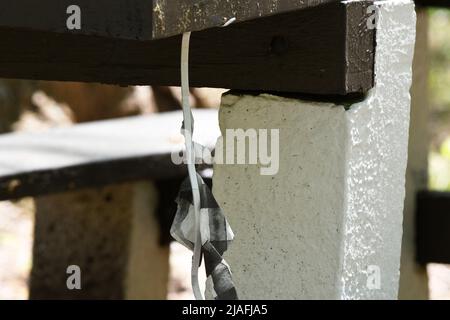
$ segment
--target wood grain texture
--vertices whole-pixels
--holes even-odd
[[[368,23],[370,16],[367,9],[371,2],[358,2],[346,7],[346,39],[345,43],[346,61],[347,61],[345,73],[347,86],[346,91],[351,92],[365,92],[368,88],[373,86],[373,81],[369,83],[370,79],[374,79],[374,74],[373,69],[374,65],[375,43],[375,30],[368,29]]]
[[[0,149],[5,151],[0,153],[0,200],[14,199],[26,196],[35,196],[79,189],[89,187],[96,187],[130,181],[135,181],[144,179],[155,180],[180,179],[187,175],[187,166],[174,164],[171,159],[171,152],[183,150],[183,141],[180,132],[182,117],[182,111],[162,114],[94,122],[66,128],[53,129],[42,133],[25,133],[0,135]],[[212,150],[219,134],[217,110],[193,110],[196,123],[195,140]]]
[[[246,90],[288,92],[329,95],[344,95],[365,92],[373,86],[374,30],[368,30],[364,21],[369,2],[345,3],[334,2],[235,24],[225,28],[214,28],[196,32],[192,35],[190,55],[190,79],[192,87],[213,87]],[[180,85],[180,57],[181,37],[177,36],[155,41],[138,41],[107,38],[75,34],[61,34],[49,32],[32,32],[15,29],[0,28],[0,77],[68,81],[97,82],[124,85]]]
[[[146,40],[150,40],[152,35],[152,0],[146,0],[38,0],[16,0],[12,1],[0,1],[0,26],[5,28],[20,29],[30,31],[54,32],[64,34],[72,34],[91,35],[114,38]],[[70,5],[78,5],[81,10],[81,20],[82,24],[80,30],[68,30],[66,26],[66,21],[69,15],[65,12]]]
[[[291,11],[313,7],[322,4],[333,2],[339,2],[339,0],[154,0],[153,34],[153,38],[161,38],[180,34],[186,31],[198,31],[213,27],[222,26],[228,19],[235,17],[237,23],[258,18]]]
[[[284,12],[312,7],[323,3],[338,2],[338,0],[113,0],[39,0],[0,1],[0,26],[5,27],[48,32],[71,33],[115,38],[145,40],[158,39],[180,34],[187,31],[198,31],[222,25],[229,17],[235,17],[240,22]],[[69,15],[65,12],[70,5],[76,5],[81,8],[82,26],[81,30],[69,31],[66,26],[66,20]]]

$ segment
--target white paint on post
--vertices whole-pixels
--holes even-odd
[[[278,174],[271,176],[260,175],[260,165],[216,165],[214,172],[214,194],[223,208],[236,235],[236,240],[224,256],[231,267],[240,298],[263,298],[271,299],[294,298],[336,298],[339,294],[337,284],[341,275],[339,255],[343,226],[342,214],[345,200],[344,187],[346,165],[345,160],[346,123],[345,108],[331,104],[305,102],[267,95],[238,97],[229,95],[223,98],[220,114],[221,129],[232,128],[278,128],[280,136],[279,155],[280,164]]]
[[[309,102],[266,95],[252,96],[224,95],[220,112],[220,122],[222,133],[229,129],[279,129],[279,173],[273,176],[260,176],[260,165],[215,165],[214,180],[214,193],[227,215],[237,238],[225,257],[231,266],[240,299],[396,299],[398,290],[402,220],[407,154],[411,75],[415,30],[414,6],[409,2],[379,2],[380,11],[376,55],[376,85],[363,101],[346,107],[330,103]],[[227,143],[225,134],[219,143]]]
[[[363,102],[353,105],[347,113],[349,135],[347,160],[348,166],[346,189],[347,207],[344,217],[345,230],[344,239],[342,287],[341,297],[345,299],[397,299],[398,290],[403,214],[403,205],[405,193],[405,174],[408,155],[408,139],[410,104],[411,70],[415,39],[415,19],[414,4],[404,1],[378,2],[379,10],[375,63],[376,85]],[[367,275],[366,270],[372,265],[380,267],[381,283],[381,290],[372,290],[366,287]]]

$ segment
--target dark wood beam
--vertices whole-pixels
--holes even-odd
[[[342,95],[365,92],[373,86],[374,31],[367,28],[367,7],[371,2],[342,3],[334,1],[312,6],[323,1],[305,1],[311,5],[290,12],[288,4],[298,1],[286,1],[282,11],[286,12],[233,24],[226,28],[212,28],[192,34],[190,69],[191,85],[195,87],[216,87],[246,90],[269,91],[330,95]],[[107,20],[101,19],[89,29],[82,29],[82,34],[73,34],[73,32],[33,31],[29,28],[21,28],[3,14],[0,19],[0,36],[2,40],[0,46],[0,77],[68,81],[97,82],[122,85],[180,85],[180,36],[150,41],[126,40],[122,38],[147,38],[149,25],[137,22],[126,30],[120,27],[134,22],[111,14]],[[144,1],[128,1],[144,11]],[[103,21],[114,21],[120,18],[124,20],[115,27]],[[105,35],[106,29],[111,37],[100,37],[91,34]],[[119,11],[120,5],[113,5],[113,12]],[[29,24],[37,24],[38,19],[33,18]],[[110,1],[102,0],[88,3],[105,3]],[[34,12],[26,12],[28,17]]]
[[[16,0],[12,1],[0,1],[0,27],[30,31],[54,32],[64,34],[70,34],[93,35],[105,37],[129,39],[151,40],[152,34],[152,0],[146,0],[59,0]],[[81,30],[69,30],[66,25],[67,20],[70,16],[67,12],[67,8],[72,5],[78,5],[80,9],[81,26]],[[21,40],[26,42],[26,38]]]
[[[322,4],[334,2],[337,3],[341,0],[304,0],[300,1],[296,0],[153,0],[153,38],[160,38],[180,34],[186,31],[198,31],[213,27],[221,26],[229,19],[233,17],[236,18],[236,22],[241,22],[301,9],[311,8]]]
[[[450,0],[414,0],[416,6],[421,7],[435,7],[440,8],[438,7],[445,8],[450,8]]]
[[[0,26],[4,27],[47,32],[68,33],[135,40],[152,40],[177,35],[187,31],[198,31],[222,25],[231,17],[235,17],[237,22],[241,22],[285,12],[313,7],[324,3],[339,2],[339,0],[189,0],[59,0],[40,0],[37,4],[36,0],[0,1]],[[67,14],[67,8],[73,5],[79,6],[81,14],[81,29],[67,30],[66,21],[71,14]]]
[[[417,194],[416,225],[416,257],[418,262],[422,264],[431,263],[441,263],[450,264],[450,193],[446,192],[438,192],[424,191]]]

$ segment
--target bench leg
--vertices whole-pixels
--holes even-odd
[[[380,9],[380,27],[377,32],[376,67],[376,86],[361,102],[350,102],[344,106],[338,103],[317,103],[266,95],[225,95],[222,100],[220,119],[224,147],[228,145],[227,129],[279,129],[279,171],[274,176],[260,174],[262,165],[216,164],[213,181],[215,196],[223,208],[236,235],[235,240],[224,257],[231,267],[240,298],[247,299],[396,299],[398,294],[403,208],[409,125],[411,71],[415,34],[415,16],[413,3],[382,3]],[[257,135],[261,142],[261,130]]]
[[[169,247],[160,245],[159,225],[155,213],[158,196],[154,184],[147,182],[138,182],[118,185],[42,197],[36,199],[36,211],[35,234],[30,289],[30,299],[166,299],[167,292]],[[69,290],[66,283],[72,273],[66,274],[67,268],[71,265],[79,266],[81,271],[81,290]]]

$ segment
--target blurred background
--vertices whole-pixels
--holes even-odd
[[[178,87],[120,87],[92,84],[7,80],[0,80],[0,133],[15,131],[40,131],[57,126],[66,126],[76,123],[180,109],[180,96]],[[431,111],[429,122],[429,130],[431,134],[431,144],[429,154],[429,189],[450,192],[450,9],[429,9],[429,49],[430,61],[429,84],[429,107]],[[34,203],[32,198],[13,202],[6,201],[0,202],[0,299],[28,299],[28,282],[32,261],[33,228],[34,224]],[[191,254],[179,245],[172,243],[170,260],[171,268],[168,299],[189,299],[193,297],[190,289],[189,278]],[[450,299],[450,265],[429,264],[428,268],[430,295],[430,299]],[[220,97],[224,90],[210,89],[192,89],[192,105],[201,108],[218,108],[220,101]]]
[[[429,32],[428,36],[429,46],[429,102],[430,114],[428,131],[429,130],[431,142],[429,154],[429,189],[439,191],[450,191],[450,9],[428,9],[429,19]],[[430,295],[431,299],[450,299],[450,265],[429,264],[428,268]]]
[[[171,111],[181,109],[181,100],[180,89],[176,87],[122,87],[96,84],[16,80],[0,80],[0,133],[25,131],[38,132],[54,127],[68,126],[78,123],[137,115]],[[27,299],[29,294],[28,289],[29,276],[32,265],[32,257],[35,207],[33,198],[26,198],[19,201],[0,201],[0,299]],[[170,249],[170,274],[168,299],[192,299],[193,295],[190,289],[190,275],[191,253],[181,245],[172,242]],[[221,94],[226,90],[202,88],[203,89],[191,89],[191,106],[198,108],[219,108]]]

